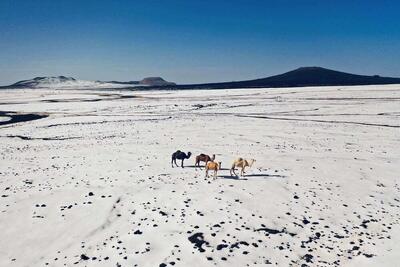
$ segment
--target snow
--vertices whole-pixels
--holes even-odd
[[[400,187],[399,183],[400,159],[400,85],[379,86],[325,87],[262,89],[117,92],[113,91],[45,90],[0,90],[0,111],[15,112],[11,114],[45,114],[49,117],[20,123],[0,125],[0,209],[0,266],[73,266],[164,266],[233,266],[273,265],[284,266],[396,266],[399,261],[400,237]],[[204,169],[194,168],[194,157],[199,153],[215,154],[223,169],[219,171],[217,181],[204,177]],[[236,157],[255,158],[257,163],[242,177],[229,177],[229,167]],[[170,156],[178,149],[194,155],[184,162],[185,168],[171,168]]]
[[[5,116],[0,116],[0,122],[7,121],[8,121],[12,118]]]

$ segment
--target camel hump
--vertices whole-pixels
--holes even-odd
[[[182,151],[178,150],[172,154],[172,157],[176,157],[180,154],[182,153],[180,152]]]

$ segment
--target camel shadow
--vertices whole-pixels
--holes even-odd
[[[200,167],[193,165],[184,165],[184,168],[195,168],[195,169]],[[178,163],[178,167],[174,165],[173,168],[182,168]],[[205,167],[203,166],[201,166],[202,171]]]
[[[223,175],[218,175],[217,178],[227,179],[236,180],[247,180],[249,179],[237,176]]]
[[[286,176],[281,175],[263,174],[248,174],[250,175],[245,175],[241,177],[239,176],[222,175],[218,175],[218,178],[228,179],[237,180],[249,180],[248,178],[254,177],[267,178],[285,178]]]
[[[279,175],[263,174],[248,174],[250,175],[245,175],[245,177],[255,177],[270,178],[283,178],[287,177],[283,175]]]
[[[200,166],[190,165],[184,165],[184,168],[193,168],[203,170],[205,170],[205,166],[202,166],[198,167]],[[228,168],[223,168],[219,169],[219,171],[226,171],[231,169]]]
[[[190,165],[184,165],[184,168],[192,168],[201,170],[205,170],[205,166],[202,166],[198,167],[200,166]]]

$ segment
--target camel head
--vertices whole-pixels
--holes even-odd
[[[193,153],[189,152],[187,154],[187,159],[189,159],[192,154]]]
[[[218,162],[218,168],[220,171],[222,167],[220,166],[222,166],[222,162]]]
[[[249,167],[253,167],[251,166],[257,161],[255,159],[251,159],[249,160],[250,164],[249,162]]]
[[[213,154],[211,158],[211,161],[214,161],[215,159],[215,154]]]

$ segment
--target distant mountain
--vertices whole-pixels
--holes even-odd
[[[229,82],[198,84],[179,85],[175,87],[183,89],[188,88],[250,88],[273,87],[292,87],[315,86],[332,86],[355,85],[400,84],[400,78],[382,77],[376,75],[372,76],[358,75],[346,73],[318,67],[301,67],[301,68],[278,75],[265,78],[250,80]]]
[[[48,86],[56,84],[61,84],[66,83],[64,84],[76,83],[76,80],[71,77],[60,76],[56,77],[37,77],[33,79],[20,81],[11,86],[20,87],[35,88],[43,86]]]
[[[153,77],[145,78],[140,81],[131,81],[127,82],[111,81],[106,82],[102,81],[93,81],[79,80],[71,77],[61,76],[54,77],[37,77],[29,80],[25,80],[17,82],[11,85],[7,86],[0,87],[4,89],[8,88],[10,89],[15,88],[38,89],[85,89],[108,88],[126,88],[135,87],[164,86],[168,85],[172,86],[176,84],[174,83],[166,81],[160,77]]]
[[[282,74],[259,79],[240,81],[213,83],[176,85],[175,83],[166,81],[160,77],[149,77],[139,81],[131,81],[127,82],[111,81],[106,82],[100,81],[90,81],[78,80],[71,77],[60,76],[56,77],[37,77],[33,79],[21,81],[9,86],[0,87],[0,88],[30,88],[69,89],[124,88],[149,89],[214,89],[237,88],[295,87],[314,86],[335,86],[358,85],[400,84],[400,78],[382,77],[377,75],[371,76],[350,74],[319,67],[302,67],[295,70],[287,72]]]
[[[168,82],[163,79],[164,78],[158,77],[148,77],[143,79],[138,83],[142,85],[153,86],[172,86],[176,85],[176,84],[172,82]]]
[[[41,89],[70,89],[99,88],[113,88],[117,87],[118,88],[123,86],[109,82],[93,81],[79,80],[71,77],[59,76],[54,77],[38,77],[28,80],[20,81],[9,86],[3,87],[4,88],[18,88]]]
[[[110,81],[109,83],[121,84],[128,85],[148,86],[173,86],[177,84],[173,82],[169,82],[160,77],[147,77],[139,81],[130,81],[126,82],[114,81]]]

